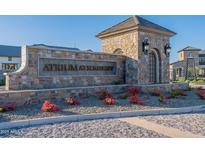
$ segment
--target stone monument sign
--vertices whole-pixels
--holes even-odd
[[[22,64],[19,70],[11,73],[7,73],[6,78],[6,90],[16,90],[39,89],[64,88],[69,87],[92,86],[101,85],[105,85],[114,84],[114,82],[125,83],[125,68],[126,58],[125,56],[117,55],[102,53],[82,51],[74,51],[64,48],[60,47],[60,48],[32,45],[34,46],[26,46],[22,47]]]
[[[39,76],[65,76],[70,75],[70,76],[74,75],[79,76],[79,75],[83,76],[92,75],[96,76],[103,75],[116,75],[116,62],[105,61],[83,60],[66,59],[62,59],[46,58],[39,58]]]

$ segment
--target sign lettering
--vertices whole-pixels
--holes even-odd
[[[39,61],[39,74],[40,76],[65,75],[97,75],[115,75],[116,73],[116,62],[102,61],[81,60],[65,59],[60,59],[44,58],[40,58]]]

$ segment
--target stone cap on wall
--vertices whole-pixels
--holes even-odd
[[[50,46],[46,47],[42,46],[28,45],[26,45],[22,47],[23,49],[23,47],[37,49],[51,50],[62,51],[66,52],[79,53],[94,54],[109,55],[120,56],[125,57],[122,55],[112,53],[108,53],[100,52],[92,51],[91,49],[87,50],[74,50],[63,48],[59,48],[52,46],[54,47]]]

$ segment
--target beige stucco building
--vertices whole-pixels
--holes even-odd
[[[189,46],[186,47],[178,51],[178,61],[174,62],[170,64],[170,79],[174,81],[174,80],[187,79],[193,79],[197,77],[205,77],[205,50]]]

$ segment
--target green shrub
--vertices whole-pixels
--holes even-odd
[[[192,81],[191,82],[191,83],[198,84],[205,84],[205,80],[201,79],[196,79]]]
[[[178,83],[190,82],[187,80],[186,81],[184,77],[181,77],[179,78],[175,81],[173,82]]]

